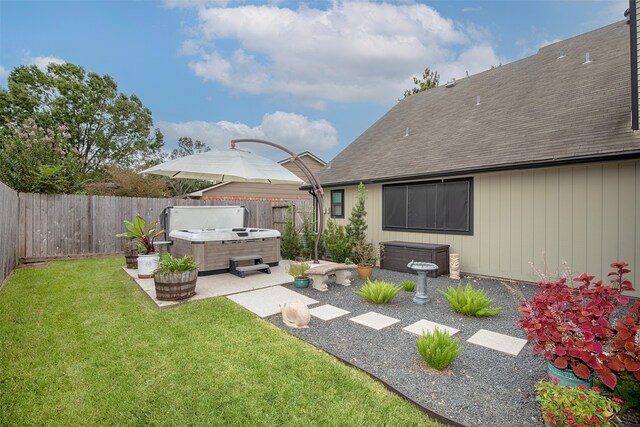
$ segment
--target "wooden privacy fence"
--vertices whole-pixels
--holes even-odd
[[[19,207],[19,202],[18,193],[0,182],[0,287],[15,268],[18,261],[18,237],[19,221],[18,217]]]
[[[169,206],[219,206],[240,205],[245,206],[249,214],[248,227],[274,228],[273,206],[280,206],[283,202],[253,201],[238,201],[138,198],[109,196],[54,195],[19,193],[19,214],[14,214],[19,220],[18,253],[19,258],[26,261],[47,258],[116,254],[123,251],[125,239],[116,237],[116,234],[124,232],[123,220],[131,220],[137,213],[147,220],[158,219],[163,209]],[[299,210],[306,211],[311,210],[312,201],[298,200],[290,202]]]

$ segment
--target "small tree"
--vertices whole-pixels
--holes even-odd
[[[422,79],[418,79],[417,77],[413,77],[414,84],[418,86],[404,92],[404,97],[419,93],[433,88],[438,86],[439,82],[440,76],[437,72],[431,71],[428,67],[423,71]]]
[[[301,250],[301,255],[306,259],[312,259],[314,256],[315,240],[316,242],[317,234],[313,214],[308,213],[303,216],[303,223],[302,234],[303,240]],[[322,235],[318,244],[318,256],[320,257],[325,253],[325,248],[323,236]]]
[[[281,255],[283,259],[293,260],[301,254],[301,245],[299,237],[294,225],[293,218],[293,206],[289,204],[287,211],[285,222],[284,230],[281,237]]]
[[[356,205],[353,208],[350,215],[348,224],[346,227],[346,235],[350,238],[353,245],[363,245],[367,243],[366,232],[367,228],[366,217],[367,214],[365,206],[367,191],[363,183],[361,182],[358,187],[358,192]]]
[[[341,225],[336,224],[334,220],[330,219],[327,223],[324,236],[326,245],[329,251],[332,261],[339,263],[344,263],[347,258],[351,256],[352,248],[352,243],[350,238],[346,235],[344,227]]]

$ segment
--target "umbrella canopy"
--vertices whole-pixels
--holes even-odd
[[[172,178],[201,179],[222,182],[258,182],[276,184],[304,184],[303,180],[276,162],[261,156],[245,151],[231,148],[227,150],[214,150],[187,156],[165,162],[142,171],[143,174],[154,174],[166,176]]]

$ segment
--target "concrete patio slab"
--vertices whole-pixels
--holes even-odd
[[[350,313],[350,312],[328,304],[317,307],[310,310],[311,315],[325,321],[333,319]]]
[[[247,292],[237,294],[229,295],[228,298],[233,301],[261,317],[265,317],[276,314],[280,312],[280,304],[289,303],[297,301],[301,301],[307,305],[311,305],[317,303],[318,301],[281,286],[274,286],[268,288]]]
[[[180,301],[160,301],[156,299],[155,287],[153,279],[139,279],[137,276],[137,270],[123,268],[135,281],[145,293],[147,293],[158,307],[168,307],[187,302],[195,301],[213,297],[224,296],[279,285],[287,284],[292,282],[292,278],[287,274],[289,263],[285,260],[275,267],[271,267],[271,274],[267,274],[259,272],[248,274],[244,279],[228,273],[204,276],[199,276],[197,281],[196,290],[196,295],[186,300]]]
[[[433,322],[423,319],[406,327],[402,330],[421,336],[425,332],[433,332],[434,329],[437,328],[448,332],[450,336],[455,335],[460,330],[451,327]]]
[[[481,329],[466,341],[468,342],[482,346],[505,353],[517,356],[527,342],[526,340],[482,329]]]
[[[400,320],[374,312],[369,312],[362,315],[351,318],[348,320],[358,323],[376,330],[380,330],[393,324],[400,322]]]

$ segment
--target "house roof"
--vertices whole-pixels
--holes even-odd
[[[313,159],[322,165],[326,165],[326,162],[308,151],[306,151],[301,153],[297,154],[297,157],[300,158],[305,157],[309,157]],[[291,158],[287,158],[278,162],[279,164],[283,164],[287,163],[291,161]]]
[[[557,164],[640,156],[640,137],[631,130],[631,102],[629,26],[623,21],[542,48],[533,56],[456,81],[453,87],[442,86],[404,98],[331,161],[317,176],[324,187],[366,182],[378,182],[462,174],[493,170],[525,168]],[[592,61],[584,65],[586,52]]]

